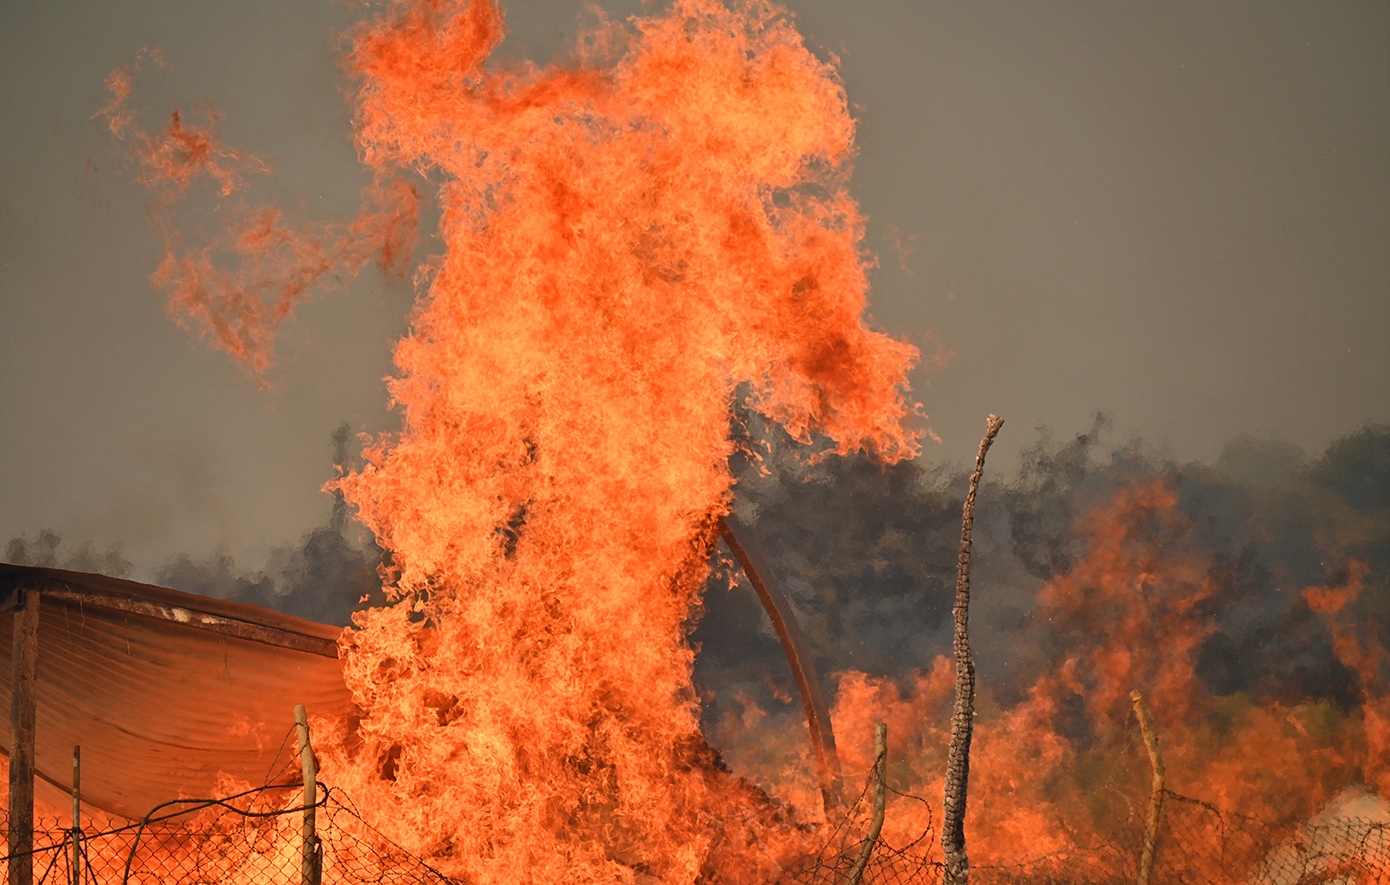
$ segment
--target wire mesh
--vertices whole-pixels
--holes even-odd
[[[1390,823],[1351,817],[1314,825],[1272,825],[1257,818],[1222,812],[1211,804],[1167,791],[1150,885],[1390,885]],[[972,864],[970,881],[976,885],[1127,885],[1137,882],[1143,834],[1142,822],[1133,820],[1115,830],[1134,834],[1129,844],[1098,844],[1081,851],[1069,851]],[[776,885],[844,885],[865,838],[869,791],[868,787],[827,834],[821,853],[776,879]],[[939,834],[930,821],[914,841],[899,846],[880,840],[862,877],[861,885],[940,885],[944,876],[938,847]],[[897,792],[900,801],[918,802],[927,807],[925,800]]]
[[[32,862],[34,882],[43,885],[181,885],[299,885],[302,875],[302,807],[256,810],[265,795],[285,790],[264,786],[227,800],[176,802],[183,807],[138,823],[78,833],[78,878],[73,879],[73,831],[56,818],[36,819]],[[329,885],[451,885],[455,883],[375,830],[338,793],[328,793],[315,810],[321,857],[322,883]],[[0,858],[0,873],[7,877],[12,857]],[[8,818],[0,811],[0,818],[8,828]]]
[[[298,784],[272,784],[219,800],[180,800],[166,804],[141,823],[100,827],[79,834],[79,882],[85,885],[296,885],[301,881],[302,809],[294,804]],[[1390,885],[1390,823],[1345,817],[1315,825],[1278,826],[1250,817],[1223,812],[1206,802],[1167,792],[1150,885]],[[372,828],[340,791],[324,789],[316,814],[324,885],[459,885]],[[971,880],[978,885],[1115,885],[1136,882],[1142,829],[1135,825],[1132,845],[1103,844],[1081,851],[1032,856],[972,865]],[[943,880],[936,832],[926,800],[891,790],[890,810],[915,812],[929,822],[914,840],[900,844],[881,839],[875,846],[861,885],[937,885]],[[868,826],[871,790],[867,788],[840,819],[826,828],[821,850],[768,885],[843,885],[861,849]],[[40,885],[72,884],[73,831],[61,819],[49,817],[35,820],[34,881]],[[11,857],[0,858],[0,875],[7,876]]]

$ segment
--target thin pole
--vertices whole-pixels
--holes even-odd
[[[7,843],[9,856],[9,885],[33,885],[33,840],[36,690],[40,594],[33,588],[20,588],[13,618],[13,642],[10,722],[11,736],[9,779],[9,827]]]
[[[316,796],[316,763],[310,743],[310,737],[306,711],[304,705],[295,705],[294,714],[298,735],[299,748],[303,777],[303,799],[304,813],[302,829],[302,858],[301,885],[320,885],[321,867],[315,816]]]
[[[1131,698],[1151,762],[1152,774],[1151,801],[1141,857],[1138,885],[1148,885],[1151,874],[1157,844],[1158,826],[1163,803],[1165,780],[1165,769],[1159,749],[1156,732],[1151,713],[1138,689],[1131,691]]]
[[[748,532],[730,513],[719,520],[720,536],[733,554],[755,590],[781,642],[802,698],[821,787],[825,812],[828,818],[841,803],[841,774],[830,715],[808,644],[800,628],[790,604],[771,571],[752,547],[744,545],[739,536],[747,537]]]
[[[969,867],[963,827],[967,801],[970,747],[973,731],[975,684],[975,669],[968,636],[968,612],[970,597],[969,574],[975,499],[984,468],[986,454],[1003,423],[998,416],[990,415],[987,422],[987,431],[981,442],[963,509],[962,536],[958,560],[958,578],[954,609],[954,652],[956,671],[955,697],[945,785],[942,843],[945,866],[944,885],[968,885]]]
[[[859,885],[879,838],[884,820],[886,804],[886,724],[881,722],[876,725],[875,738],[875,751],[873,768],[875,793],[873,810],[870,826],[857,858],[846,879],[846,885]]]
[[[80,822],[80,746],[74,746],[73,755],[73,781],[72,794],[73,800],[72,823],[72,842],[71,879],[72,885],[81,885],[81,869],[80,865],[81,855],[80,847],[82,834]]]

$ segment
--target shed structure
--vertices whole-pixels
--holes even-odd
[[[134,820],[168,799],[218,795],[225,776],[262,784],[293,725],[293,706],[303,703],[312,714],[349,715],[354,707],[339,666],[337,639],[342,629],[247,605],[99,575],[0,563],[0,746],[10,758],[11,846],[25,814],[24,779],[29,776],[32,794],[59,809],[71,804],[73,747],[81,746],[81,792],[84,806]],[[293,737],[285,748],[293,757]]]

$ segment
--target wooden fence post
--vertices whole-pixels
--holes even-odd
[[[316,763],[311,746],[306,711],[304,705],[295,705],[294,714],[297,729],[301,764],[303,775],[303,804],[301,885],[320,885],[322,875],[320,845],[316,830]]]
[[[875,736],[875,750],[873,767],[874,783],[874,805],[869,830],[846,880],[846,885],[859,885],[880,836],[885,814],[886,802],[886,724],[881,722],[876,725]]]
[[[34,588],[20,587],[17,591],[16,606],[13,615],[13,641],[10,722],[11,736],[9,775],[9,823],[7,843],[9,856],[8,885],[33,885],[33,847],[36,691],[40,594]]]
[[[72,840],[71,869],[71,885],[81,885],[81,845],[82,835],[80,817],[80,746],[73,746],[73,766],[72,795],[73,803],[71,836]]]
[[[1157,843],[1158,827],[1163,803],[1165,779],[1165,769],[1159,749],[1156,732],[1150,711],[1138,689],[1131,691],[1131,698],[1151,762],[1152,772],[1151,801],[1141,857],[1138,885],[1148,885],[1152,870]]]

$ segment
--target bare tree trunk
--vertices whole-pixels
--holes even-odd
[[[1138,885],[1148,885],[1156,851],[1158,826],[1163,802],[1165,778],[1165,769],[1159,749],[1152,716],[1139,691],[1133,690],[1131,697],[1150,758],[1152,770],[1152,785],[1151,800],[1139,871]]]
[[[875,751],[873,768],[875,793],[873,810],[870,826],[857,858],[846,879],[846,885],[860,885],[862,877],[879,838],[884,820],[886,804],[886,724],[881,722],[876,725],[875,740]]]
[[[970,744],[973,732],[975,672],[968,636],[969,572],[974,504],[987,452],[1004,421],[996,415],[989,415],[986,434],[981,441],[963,510],[962,536],[958,562],[958,578],[954,608],[954,653],[956,668],[956,682],[945,786],[942,844],[945,866],[944,885],[969,885],[969,867],[963,827],[967,801]]]

